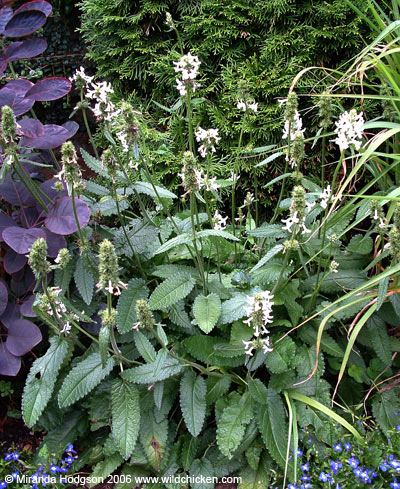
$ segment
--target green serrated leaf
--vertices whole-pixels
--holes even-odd
[[[230,459],[242,440],[245,432],[245,426],[252,420],[252,405],[250,395],[246,393],[241,397],[239,403],[235,400],[224,409],[218,422],[217,431],[217,443],[220,451]]]
[[[371,253],[373,246],[373,241],[371,237],[359,234],[352,237],[347,247],[347,251],[354,253],[363,254],[367,254]]]
[[[103,325],[100,330],[99,335],[99,348],[101,360],[102,368],[105,368],[107,360],[108,354],[108,349],[110,342],[110,330],[109,325]]]
[[[120,333],[125,333],[132,330],[133,327],[137,321],[136,308],[136,301],[140,299],[147,299],[148,295],[148,290],[143,279],[134,278],[129,281],[127,289],[122,292],[117,304],[117,328]]]
[[[130,457],[135,447],[139,431],[140,421],[140,414],[139,393],[136,386],[120,379],[115,379],[112,385],[111,400],[112,398],[112,431],[113,437],[118,447],[120,453],[125,460]]]
[[[192,325],[189,316],[184,308],[184,301],[180,301],[173,305],[168,308],[169,319],[175,324],[183,328],[188,329],[192,329]]]
[[[212,293],[207,296],[202,295],[198,295],[195,300],[193,306],[193,310],[194,316],[201,330],[207,334],[212,331],[218,320],[221,314],[221,300],[217,294]]]
[[[75,262],[72,260],[62,269],[56,269],[54,276],[54,282],[57,287],[61,288],[64,295],[67,290],[73,275],[75,266]]]
[[[106,458],[100,462],[95,465],[91,474],[91,480],[94,480],[88,484],[90,488],[98,485],[98,480],[105,479],[115,471],[124,461],[120,454],[116,453]]]
[[[207,393],[206,397],[207,405],[212,405],[219,398],[223,396],[227,393],[231,384],[231,379],[227,376],[221,378],[209,376],[206,381],[207,385]]]
[[[188,430],[195,438],[199,435],[204,423],[206,408],[206,382],[201,376],[197,376],[192,370],[188,370],[181,379],[180,390],[180,402],[182,413]]]
[[[178,360],[170,356],[164,357],[163,352],[159,352],[155,361],[153,362],[126,370],[121,375],[123,379],[140,384],[149,384],[161,381],[180,373],[183,367]]]
[[[22,409],[24,421],[28,427],[32,427],[36,423],[49,401],[53,392],[59,371],[68,352],[68,342],[61,337],[52,337],[50,340],[50,346],[46,353],[40,358],[34,361],[28,375],[24,389],[22,400]]]
[[[400,401],[397,393],[392,389],[376,395],[372,403],[372,411],[380,429],[389,437],[389,432],[394,430],[398,423],[398,417],[395,413],[400,410]]]
[[[265,364],[269,370],[273,373],[281,373],[288,370],[295,355],[296,348],[295,344],[289,337],[285,337],[284,339],[274,345],[273,351],[267,354],[265,361]]]
[[[275,391],[268,387],[267,392],[267,404],[264,406],[259,406],[256,413],[257,419],[257,423],[265,445],[273,459],[282,467],[285,468],[286,458],[286,454],[288,438],[288,428],[286,420],[285,408],[282,399]]]
[[[147,363],[154,362],[156,359],[156,352],[153,346],[145,335],[139,331],[134,331],[134,339],[136,347],[143,358]]]
[[[207,458],[203,457],[203,458],[194,460],[190,468],[190,476],[194,478],[194,480],[198,479],[199,481],[201,477],[208,478],[212,481],[214,475],[214,471],[212,463]],[[196,482],[191,485],[193,489],[214,489],[214,482]]]
[[[110,179],[108,173],[104,171],[104,167],[101,161],[96,159],[87,152],[82,148],[80,150],[85,163],[88,167],[96,173],[103,176],[104,177]]]
[[[147,458],[151,466],[157,471],[160,469],[166,450],[168,431],[168,419],[163,419],[159,421],[156,420],[154,414],[150,411],[147,415],[143,417],[140,430],[140,441]]]
[[[199,443],[199,439],[190,435],[186,435],[184,443],[182,449],[182,465],[185,471],[189,470],[190,467],[196,455],[197,450]]]
[[[112,358],[107,359],[106,368],[102,368],[100,353],[93,353],[75,366],[66,377],[61,387],[58,397],[59,406],[62,408],[70,406],[90,392],[95,387],[110,373],[113,368],[115,363]]]
[[[76,263],[76,266],[74,274],[74,279],[79,292],[82,298],[86,304],[90,305],[93,297],[94,284],[95,280],[90,270],[88,270],[83,261],[82,257],[79,257]]]
[[[195,280],[190,276],[184,273],[177,273],[177,274],[169,278],[159,285],[153,292],[149,300],[149,305],[152,310],[163,309],[171,306],[187,296],[191,291],[195,284]]]
[[[267,389],[263,383],[258,379],[254,379],[250,378],[248,384],[248,386],[249,392],[254,401],[259,402],[257,403],[262,404],[266,405],[267,403]]]
[[[392,350],[391,345],[390,338],[387,332],[386,325],[382,319],[375,315],[373,315],[366,323],[370,343],[379,359],[386,365],[390,364],[392,360]]]
[[[173,199],[178,198],[175,194],[164,188],[158,186],[154,186],[156,190],[154,190],[153,185],[147,182],[137,181],[133,186],[137,193],[148,195],[156,199],[160,198]]]

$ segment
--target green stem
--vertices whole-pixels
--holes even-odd
[[[33,180],[29,175],[28,176],[20,163],[19,164],[18,158],[15,158],[16,165],[14,166],[14,170],[28,191],[34,198],[44,210],[45,212],[49,212],[47,206],[40,196],[38,192],[38,188]]]
[[[90,127],[88,121],[85,107],[82,107],[82,113],[85,126],[88,136],[94,152],[97,159],[99,159],[99,155],[96,144],[95,144]],[[81,90],[80,94],[81,98],[81,102],[86,102],[86,100],[84,96],[84,92],[82,87]]]
[[[280,211],[279,210],[280,204],[283,198],[285,190],[286,184],[286,182],[287,178],[283,179],[283,180],[278,200],[275,210],[274,214],[271,220],[271,223],[274,223]],[[290,136],[291,132],[291,124],[289,121],[288,136],[288,152],[286,158],[284,172],[285,175],[288,171],[289,164],[290,158],[291,144],[291,140]]]
[[[200,274],[203,286],[203,293],[206,294],[207,288],[205,276],[204,267],[203,261],[199,253],[197,245],[196,230],[194,218],[194,213],[195,197],[193,193],[190,193],[190,205],[191,223],[193,240],[193,244],[196,256]]]
[[[72,184],[72,188],[71,197],[74,217],[77,225],[78,232],[81,245],[83,245],[84,241],[84,240],[78,217],[76,208],[75,197],[75,190],[73,185]]]

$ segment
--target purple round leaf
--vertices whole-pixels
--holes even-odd
[[[33,106],[35,102],[34,100],[28,99],[24,99],[20,102],[19,102],[13,106],[14,116],[18,117],[30,111],[30,110]]]
[[[10,175],[11,174],[7,174],[5,181],[0,185],[0,194],[3,199],[7,202],[13,205],[20,207],[31,206],[35,205],[36,201],[35,200],[28,191],[23,183],[13,181]]]
[[[3,240],[2,235],[3,230],[7,227],[14,226],[16,225],[16,222],[9,216],[5,214],[1,213],[0,214],[0,242],[4,241]]]
[[[4,257],[4,267],[7,273],[11,274],[17,272],[23,268],[29,259],[24,255],[15,253],[12,249],[8,249]]]
[[[33,83],[26,79],[20,78],[18,79],[9,81],[5,86],[7,88],[23,94],[24,95],[33,85]]]
[[[50,78],[46,78],[38,82],[27,92],[25,96],[36,101],[51,101],[59,99],[68,94],[71,89],[72,84],[67,78],[59,77],[52,77]]]
[[[36,228],[26,229],[15,226],[13,227],[5,228],[3,232],[3,239],[15,252],[20,254],[24,254],[28,253],[35,241],[39,238],[46,238],[45,232],[41,229]]]
[[[36,317],[35,313],[32,309],[33,304],[36,298],[36,294],[32,294],[22,303],[20,307],[20,311],[21,315],[28,317]]]
[[[7,61],[5,61],[1,59],[0,60],[0,75],[3,75],[8,65]]]
[[[72,234],[78,230],[74,215],[72,201],[72,197],[64,197],[56,202],[54,206],[49,211],[45,220],[45,224],[48,229],[55,234],[66,235]],[[86,203],[79,199],[75,199],[76,211],[80,227],[83,228],[88,223],[90,216],[90,210]]]
[[[11,354],[6,347],[5,343],[0,342],[0,375],[11,376],[16,376],[20,370],[21,364],[21,359]]]
[[[9,328],[15,321],[20,319],[21,314],[20,311],[20,307],[18,304],[14,303],[9,303],[5,311],[1,317],[0,316],[0,320],[5,327]]]
[[[55,234],[45,229],[47,245],[48,247],[48,251],[47,253],[48,257],[52,258],[56,258],[60,249],[65,248],[66,246],[66,241],[64,237],[60,235]]]
[[[17,13],[28,10],[38,10],[42,12],[46,17],[48,17],[52,11],[52,7],[50,3],[46,1],[42,0],[33,0],[24,4],[15,11],[15,13]]]
[[[37,56],[45,51],[47,47],[47,42],[42,39],[26,39],[28,40],[19,41],[11,43],[7,48],[4,53],[4,57],[7,62],[23,59],[30,58]]]
[[[33,323],[27,320],[19,319],[11,324],[8,328],[8,334],[6,342],[6,346],[10,353],[17,356],[23,355],[34,348],[42,339],[42,335],[39,328]]]
[[[6,309],[8,302],[8,291],[7,286],[2,282],[4,281],[0,280],[0,316],[3,314]]]
[[[3,34],[6,25],[9,21],[13,15],[13,11],[11,7],[7,6],[6,6],[0,9],[0,34]]]
[[[36,119],[32,118],[24,118],[19,121],[20,129],[18,129],[18,133],[23,136],[31,138],[38,138],[44,135],[45,131],[42,123]]]
[[[35,32],[45,24],[46,20],[46,15],[42,12],[38,10],[28,10],[15,14],[13,16],[6,25],[3,34],[8,37],[21,37],[29,35]]]
[[[38,138],[31,138],[25,137],[21,138],[20,142],[20,146],[31,148],[42,149],[53,149],[63,144],[71,136],[68,130],[61,126],[50,124],[44,126],[44,135]]]
[[[65,190],[59,191],[55,190],[54,185],[54,184],[60,180],[57,179],[49,179],[51,180],[47,180],[40,185],[40,189],[50,198],[48,199],[43,196],[42,196],[46,204],[51,204],[50,199],[53,201],[53,204],[59,199],[65,196],[67,196],[67,191],[65,183],[63,183],[64,189]],[[1,220],[0,223],[1,225]]]
[[[21,223],[22,227],[27,228],[33,228],[37,226],[39,217],[39,211],[34,207],[30,207],[26,209],[25,208],[23,216],[21,216]],[[41,211],[43,210],[40,207]]]
[[[61,125],[66,129],[67,129],[70,135],[69,137],[72,138],[77,132],[79,128],[79,124],[74,121],[68,121]]]
[[[6,87],[5,87],[0,90],[0,107],[6,106],[6,105],[12,108],[15,104],[20,102],[23,98],[19,93]]]

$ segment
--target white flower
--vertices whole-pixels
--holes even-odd
[[[127,134],[122,131],[121,131],[117,133],[117,135],[121,143],[123,152],[126,153],[130,152],[129,151],[129,146],[127,140]]]
[[[298,111],[296,110],[295,114],[294,121],[290,124],[288,120],[285,120],[285,124],[282,136],[282,139],[287,139],[289,135],[289,125],[290,127],[290,139],[293,141],[297,134],[302,135],[304,134],[305,128],[303,130],[302,125],[302,120]]]
[[[201,64],[197,56],[192,56],[190,52],[180,58],[178,62],[174,62],[174,68],[175,72],[181,74],[181,78],[176,78],[176,86],[181,96],[185,96],[188,92],[188,88],[193,94],[200,85],[194,81],[198,74],[199,68]]]
[[[218,143],[221,138],[218,134],[218,129],[211,129],[205,130],[199,126],[195,133],[196,141],[204,143],[198,148],[198,152],[200,153],[203,158],[207,155],[209,150],[212,152],[216,151],[215,145]]]
[[[203,183],[204,181],[204,185],[207,191],[216,190],[218,190],[221,186],[221,185],[216,183],[216,177],[212,177],[214,178],[204,178]]]
[[[233,181],[235,183],[240,177],[240,175],[236,174],[233,172],[232,172],[230,177],[228,179],[229,181]]]
[[[337,137],[334,141],[339,147],[342,152],[347,149],[352,145],[358,150],[360,149],[362,141],[361,142],[364,122],[363,114],[358,112],[354,109],[344,112],[336,123],[336,129]]]
[[[321,200],[320,204],[324,210],[327,206],[330,198],[331,196],[331,187],[329,184],[323,191],[323,192],[319,194],[319,197]]]
[[[214,215],[213,222],[214,226],[214,230],[219,230],[217,231],[224,230],[226,227],[226,225],[228,217],[223,218],[221,214],[216,210]]]
[[[306,209],[308,213],[312,210],[315,205],[315,202],[312,202],[306,201]]]
[[[248,319],[243,322],[253,326],[254,330],[254,336],[258,337],[261,334],[268,334],[269,332],[264,325],[273,322],[272,312],[273,300],[272,302],[273,296],[269,290],[259,293],[254,296],[248,296],[246,298],[248,306],[244,307]],[[261,315],[256,313],[261,312]]]
[[[250,103],[246,103],[242,100],[239,100],[237,103],[237,107],[238,109],[243,111],[246,112],[250,110],[254,112],[255,114],[258,110],[258,103],[256,102]]]
[[[249,341],[242,340],[243,343],[245,348],[245,353],[250,356],[254,355],[253,354],[252,351],[255,349],[254,342],[253,340]]]
[[[133,169],[137,171],[138,169],[138,163],[136,160],[135,164],[131,159],[128,164],[128,167]]]
[[[267,338],[261,339],[262,343],[262,349],[264,353],[268,353],[273,351],[273,348],[271,348],[269,337],[265,337]]]
[[[292,231],[292,226],[299,223],[299,219],[297,216],[297,210],[292,216],[285,220],[282,220],[280,221],[286,225],[281,228],[284,230],[286,230],[290,232]]]
[[[80,68],[76,70],[75,74],[71,77],[69,78],[71,82],[75,82],[79,79],[85,80],[86,84],[90,84],[94,78],[95,77],[91,76],[86,75],[86,74],[83,67],[81,66]]]
[[[338,271],[339,263],[334,260],[333,259],[330,265],[330,272],[333,273],[338,273]]]
[[[68,335],[70,333],[71,329],[71,324],[70,326],[69,322],[66,322],[61,331],[59,332],[66,334],[64,335]]]
[[[244,111],[244,113],[247,109],[247,106],[243,100],[239,100],[237,103],[237,107],[238,109]]]

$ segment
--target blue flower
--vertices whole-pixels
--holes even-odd
[[[342,463],[338,461],[330,461],[329,463],[333,473],[335,474],[337,473],[339,469],[343,467]]]
[[[400,431],[400,424],[396,426],[396,430],[399,431]]]
[[[357,468],[359,464],[359,460],[357,458],[351,457],[351,458],[347,460],[347,461],[351,467],[355,469]]]
[[[321,472],[319,475],[319,480],[323,482],[332,482],[332,480],[331,475],[324,472]]]
[[[66,449],[65,452],[66,453],[71,453],[75,454],[77,453],[74,449],[72,444],[69,444]]]
[[[312,479],[308,476],[303,475],[301,478],[302,481],[309,481]]]
[[[312,439],[310,437],[308,440],[309,445],[310,444],[312,443]]]
[[[339,484],[338,482],[335,487],[335,489],[342,489],[342,488]]]
[[[306,463],[302,465],[300,465],[301,470],[303,470],[303,472],[308,472],[309,470],[309,462]]]
[[[69,465],[73,463],[74,462],[74,458],[72,456],[68,455],[63,461],[63,463],[67,463]]]
[[[297,484],[289,484],[288,489],[298,489]]]
[[[11,473],[11,474],[14,480],[15,479],[16,479],[19,474],[19,471],[15,471]]]
[[[350,451],[351,449],[351,444],[347,442],[343,444],[345,445],[344,446],[346,450],[346,451]]]
[[[385,462],[381,464],[380,463],[379,467],[381,471],[385,472],[391,467]]]
[[[60,471],[60,467],[54,464],[50,464],[49,468],[50,472],[53,472],[51,473],[55,474]]]
[[[390,487],[393,489],[400,489],[400,483],[397,482],[397,478],[396,480],[395,478],[393,483],[390,483]]]
[[[5,489],[7,487],[7,483],[5,481],[1,481],[0,484],[0,489]]]
[[[394,458],[389,462],[391,467],[395,469],[395,470],[399,472],[400,470],[400,462],[396,459]]]
[[[342,447],[341,443],[337,443],[339,444],[334,444],[334,451],[338,452],[342,452]]]
[[[300,457],[304,454],[303,453],[299,448],[297,451],[297,456]],[[295,452],[293,449],[292,453],[295,454]]]

